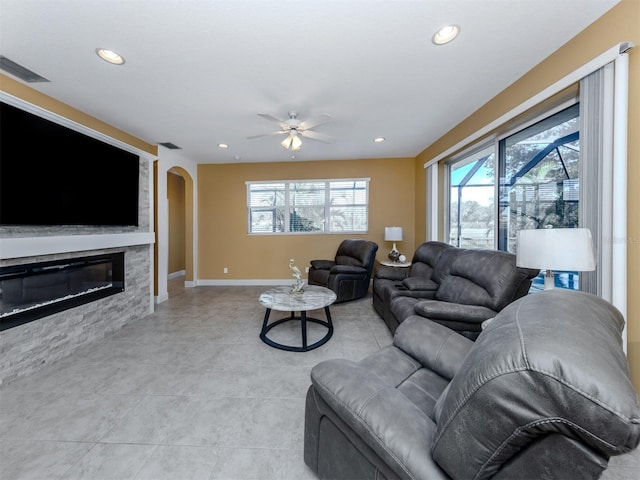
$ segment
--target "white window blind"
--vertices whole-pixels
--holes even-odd
[[[368,189],[369,179],[327,179],[263,182],[247,182],[248,234],[314,233],[366,233],[368,229]]]

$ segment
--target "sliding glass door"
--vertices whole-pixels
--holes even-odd
[[[517,231],[524,229],[557,228],[577,228],[579,223],[579,159],[580,155],[579,134],[579,104],[568,108],[499,141],[499,170],[500,174],[498,228],[498,249],[516,253]],[[579,289],[579,276],[577,272],[556,272],[556,286],[573,289]],[[542,287],[543,281],[541,276],[533,285]]]
[[[455,246],[469,248],[494,248],[495,242],[495,158],[493,145],[489,145],[457,162],[451,165],[449,172],[449,243]]]

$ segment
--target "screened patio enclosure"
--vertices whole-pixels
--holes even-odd
[[[570,107],[497,142],[498,159],[496,163],[496,144],[492,144],[450,166],[449,243],[464,248],[496,248],[514,253],[517,249],[516,240],[518,230],[554,227],[559,228],[578,228],[579,200],[579,105]],[[565,288],[578,289],[578,272],[556,272],[556,286]],[[542,275],[534,283],[536,290],[544,284]],[[496,188],[496,168],[500,182]],[[495,198],[499,199],[496,209]]]

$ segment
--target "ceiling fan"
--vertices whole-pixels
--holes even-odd
[[[331,121],[331,117],[325,113],[312,121],[300,121],[297,117],[297,112],[293,111],[288,111],[288,120],[282,120],[268,114],[259,113],[259,116],[268,120],[279,124],[281,129],[273,132],[247,137],[248,139],[252,139],[274,135],[286,135],[286,137],[281,143],[283,148],[294,151],[300,150],[302,145],[302,137],[326,143],[332,143],[332,137],[318,132],[312,131],[312,129]]]

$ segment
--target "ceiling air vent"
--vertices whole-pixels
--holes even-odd
[[[182,148],[170,142],[162,142],[158,144],[165,147],[165,148],[172,149],[180,149]]]
[[[0,55],[0,69],[26,82],[30,83],[45,82],[49,82],[49,80],[22,66],[18,64],[4,56]]]

